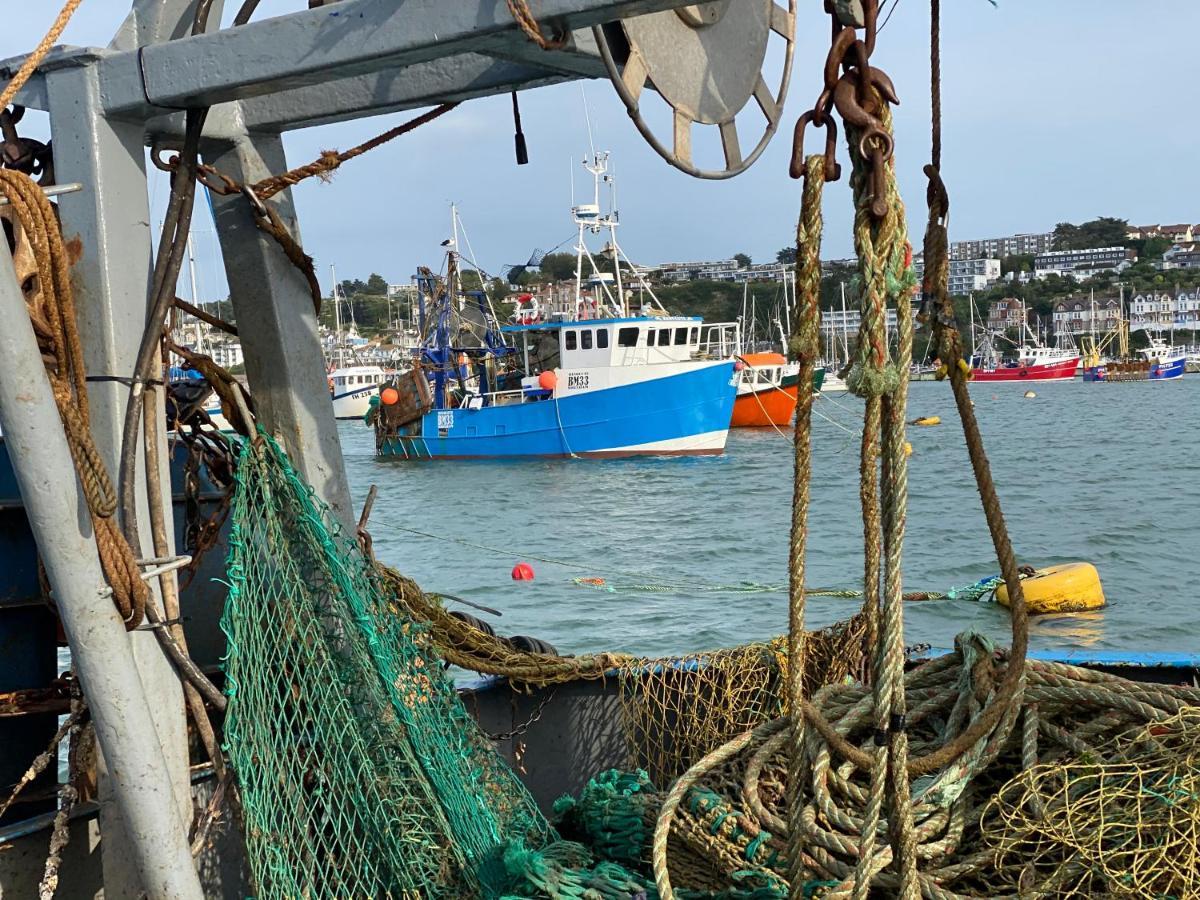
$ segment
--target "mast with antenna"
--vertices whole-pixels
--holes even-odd
[[[334,348],[333,361],[336,366],[341,367],[342,360],[341,351],[342,338],[341,333],[340,300],[340,293],[334,264],[330,264],[331,274],[333,283],[332,292],[335,325],[334,330]]]

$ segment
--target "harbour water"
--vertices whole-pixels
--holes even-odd
[[[375,459],[371,429],[348,421],[340,428],[353,493],[359,506],[371,482],[380,490],[370,524],[377,555],[431,590],[459,596],[503,611],[500,619],[457,606],[491,621],[498,633],[536,635],[568,654],[607,649],[656,655],[709,649],[779,634],[786,628],[786,559],[792,483],[791,441],[773,430],[734,430],[721,458],[408,463]],[[1174,383],[973,385],[972,394],[1019,561],[1036,566],[1087,559],[1098,567],[1109,603],[1103,612],[1036,618],[1031,629],[1032,647],[1195,652],[1200,570],[1200,377]],[[941,426],[910,429],[909,508],[905,556],[906,590],[938,590],[965,585],[998,572],[948,384],[919,382],[911,387],[909,417],[940,415]],[[840,393],[817,401],[808,584],[813,587],[860,588],[862,541],[857,493],[860,400]],[[1007,644],[1010,618],[1004,608],[959,599],[908,604],[906,640],[950,647],[955,634],[973,626]],[[813,597],[807,614],[814,627],[851,615],[859,601]],[[509,571],[523,559],[537,571],[534,582],[513,582]],[[605,579],[604,587],[576,584],[576,578]]]

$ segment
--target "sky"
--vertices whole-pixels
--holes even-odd
[[[327,291],[333,264],[339,280],[379,273],[392,283],[407,283],[418,265],[440,266],[451,201],[457,204],[480,266],[494,273],[571,238],[571,175],[579,192],[590,187],[580,163],[589,150],[588,113],[595,148],[610,150],[618,186],[622,248],[637,264],[727,258],[741,251],[764,263],[793,241],[801,189],[787,177],[792,124],[819,92],[829,31],[819,0],[800,0],[795,60],[781,131],[751,170],[726,182],[699,181],[669,167],[643,142],[607,81],[575,82],[521,93],[521,112],[532,162],[516,167],[509,95],[469,101],[433,123],[343,166],[329,184],[312,178],[294,190],[304,244]],[[1061,0],[1052,4],[1021,0],[954,0],[943,5],[944,178],[951,195],[951,240],[1050,230],[1056,223],[1112,215],[1138,223],[1200,221],[1200,117],[1195,114],[1195,92],[1200,82],[1193,54],[1171,50],[1200,31],[1200,4],[1178,0],[1131,4],[1107,0]],[[924,230],[924,166],[929,156],[928,3],[899,0],[881,35],[872,62],[890,73],[902,102],[896,109],[896,160],[915,244]],[[309,161],[326,148],[345,149],[409,117],[407,113],[286,134],[285,145],[291,165]],[[128,10],[128,0],[84,0],[60,43],[105,46]],[[0,59],[29,51],[41,38],[60,4],[45,0],[6,10]],[[845,178],[826,190],[823,258],[852,255],[851,200]],[[200,299],[226,296],[211,220],[200,207],[194,231]],[[304,0],[263,0],[259,18],[305,7]],[[149,192],[155,216],[165,203],[166,181],[152,169]],[[766,62],[768,85],[779,82],[779,54],[773,51]],[[743,117],[761,122],[752,100]],[[29,133],[36,137],[39,123],[30,115]],[[240,5],[229,0],[226,21]]]

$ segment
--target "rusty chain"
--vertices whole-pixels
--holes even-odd
[[[861,134],[859,148],[863,157],[870,160],[872,189],[876,199],[872,212],[879,217],[884,213],[882,204],[884,168],[893,154],[893,140],[882,122],[882,104],[899,104],[892,81],[883,70],[871,64],[870,59],[875,47],[879,6],[878,0],[861,0],[861,19],[846,8],[853,5],[826,0],[825,8],[831,19],[831,45],[823,69],[823,84],[814,106],[799,117],[794,128],[792,154],[789,166],[790,177],[799,179],[804,176],[804,136],[808,125],[826,129],[823,175],[826,182],[839,180],[841,170],[836,158],[837,126],[832,114],[835,110],[846,125],[854,127]]]
[[[52,144],[20,136],[16,126],[24,116],[25,108],[15,104],[11,109],[0,110],[0,163],[4,168],[13,169],[38,178],[41,186],[54,184],[52,152]]]
[[[546,692],[526,721],[509,731],[497,734],[486,734],[490,739],[498,742],[524,736],[532,725],[539,721],[548,705],[555,697],[557,686]]]

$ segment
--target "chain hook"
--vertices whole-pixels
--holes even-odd
[[[826,138],[824,158],[824,180],[829,183],[840,179],[841,169],[836,159],[837,129],[836,120],[826,116],[823,122],[817,120],[817,108],[805,112],[799,117],[794,128],[792,154],[789,166],[789,174],[792,179],[799,179],[805,176],[804,153],[804,135],[806,127],[809,123],[826,130]]]

